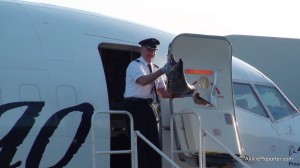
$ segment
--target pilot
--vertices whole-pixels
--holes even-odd
[[[166,71],[168,65],[167,63],[162,67],[160,68],[152,62],[158,49],[158,45],[161,43],[157,39],[153,38],[149,38],[141,41],[138,43],[141,45],[140,50],[141,56],[129,64],[126,71],[126,83],[124,96],[125,100],[125,109],[132,114],[134,121],[134,129],[139,131],[149,140],[160,149],[158,126],[157,125],[157,110],[156,112],[155,104],[159,102],[159,96],[163,98],[171,98],[172,94],[168,92],[162,76]],[[139,138],[138,139],[138,168],[161,168],[161,159],[160,155],[156,153],[153,149]]]

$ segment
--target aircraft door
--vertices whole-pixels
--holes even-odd
[[[231,66],[232,62],[232,57],[231,44],[226,38],[214,36],[210,36],[187,34],[181,34],[174,39],[170,45],[169,50],[169,55],[172,54],[175,56],[175,59],[182,59],[184,63],[184,72],[188,83],[193,84],[201,93],[201,97],[202,97],[208,100],[213,104],[215,109],[227,110],[229,111],[233,109],[232,78]]]
[[[217,36],[198,35],[192,34],[181,34],[174,38],[169,47],[169,51],[168,56],[173,55],[176,61],[183,59],[183,69],[185,76],[187,82],[195,87],[195,89],[199,92],[201,97],[211,102],[212,106],[205,106],[198,104],[192,96],[188,96],[183,98],[174,98],[171,104],[174,113],[187,112],[196,112],[200,114],[201,118],[201,124],[202,128],[209,132],[232,151],[236,154],[240,155],[241,153],[240,145],[237,131],[235,123],[232,84],[232,48],[230,43],[226,38]],[[189,148],[198,149],[197,140],[198,130],[196,130],[197,124],[195,117],[196,116],[186,115],[175,117],[175,128],[182,128],[176,130],[178,140],[177,144],[183,149]],[[222,154],[227,154],[227,152],[208,138],[206,141],[206,151]]]

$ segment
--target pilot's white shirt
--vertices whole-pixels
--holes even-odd
[[[143,86],[135,82],[140,77],[151,73],[148,67],[148,63],[144,60],[142,56],[137,59],[138,61],[135,60],[130,63],[127,68],[126,73],[126,83],[124,97],[126,98],[130,97],[143,98],[148,99],[146,98],[151,98],[155,100],[155,95],[154,90],[151,95],[151,90],[153,87],[153,83]],[[161,76],[157,78],[155,82],[156,88],[165,88],[166,86],[165,84],[162,76]],[[154,66],[151,62],[153,72],[157,71],[159,67]]]

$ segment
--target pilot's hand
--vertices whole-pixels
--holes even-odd
[[[160,68],[164,74],[165,73],[166,73],[169,66],[169,65],[168,61],[164,66]]]

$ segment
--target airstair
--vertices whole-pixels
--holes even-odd
[[[101,168],[101,165],[97,165],[96,157],[103,154],[115,155],[116,154],[131,154],[131,162],[132,168],[138,168],[137,156],[137,137],[144,141],[158,153],[162,156],[162,158],[172,165],[172,168],[180,168],[174,161],[174,154],[179,153],[193,152],[198,153],[198,158],[199,168],[206,168],[206,164],[205,145],[206,137],[208,137],[218,145],[223,148],[241,165],[247,168],[251,168],[245,163],[210,133],[206,131],[201,128],[201,119],[198,113],[191,112],[179,113],[175,113],[171,115],[170,123],[171,131],[171,158],[170,158],[154,145],[138,131],[133,129],[134,128],[133,123],[133,118],[129,112],[125,111],[117,111],[111,110],[109,111],[99,111],[94,113],[92,117],[92,140],[93,148],[92,146],[93,158],[93,168]],[[96,150],[96,139],[95,135],[96,131],[95,126],[96,125],[95,121],[95,117],[101,115],[109,115],[113,114],[128,115],[130,122],[130,149],[126,150]],[[199,132],[198,137],[198,143],[199,149],[188,149],[174,150],[174,138],[177,135],[174,135],[174,117],[178,115],[194,115],[197,119],[197,125]]]

